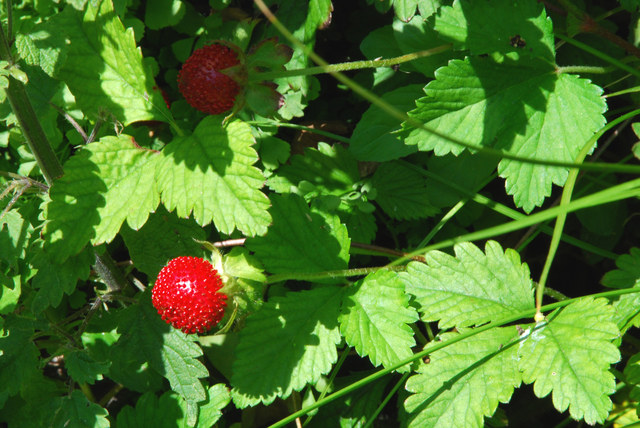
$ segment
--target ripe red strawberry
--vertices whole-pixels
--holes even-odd
[[[221,276],[209,261],[196,257],[179,257],[171,260],[160,272],[152,291],[152,303],[166,322],[188,334],[198,332],[202,333],[207,331],[222,320],[226,304],[227,295],[218,292],[223,285]]]
[[[236,98],[240,91],[240,85],[228,75],[221,72],[240,63],[237,53],[226,45],[214,43],[196,50],[186,61],[178,75],[178,87],[188,103],[195,108],[203,112],[211,114],[220,114],[233,108]]]

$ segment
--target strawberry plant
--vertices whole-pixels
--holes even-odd
[[[640,422],[640,251],[637,247],[640,186],[638,101],[640,4],[633,0],[578,2],[567,0],[360,0],[347,2],[279,0],[157,0],[2,1],[0,12],[0,419],[7,427],[275,426],[344,427],[633,426]]]

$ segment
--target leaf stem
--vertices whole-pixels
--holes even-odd
[[[17,118],[23,134],[28,145],[38,164],[45,179],[49,185],[57,178],[63,175],[63,169],[44,132],[30,102],[23,83],[10,75],[7,77],[9,84],[5,91],[12,109]],[[10,67],[15,66],[14,58],[11,54],[11,50],[1,22],[0,22],[0,59],[8,62]]]
[[[363,276],[377,271],[383,269],[389,269],[387,266],[381,266],[377,267],[359,268],[349,269],[309,273],[301,272],[290,272],[272,275],[267,278],[265,284],[272,284],[287,280],[294,280],[309,281],[320,280],[330,278],[340,278],[354,276]],[[394,266],[391,269],[396,271],[400,271],[404,270],[404,266]]]
[[[571,38],[562,34],[555,34],[556,37],[580,49],[593,55],[598,58],[615,66],[637,77],[640,77],[640,71],[604,53],[599,50],[595,49],[590,46],[586,44]]]
[[[301,69],[273,71],[268,72],[254,73],[249,77],[249,82],[254,82],[272,80],[279,78],[302,76],[340,72],[371,68],[389,67],[414,60],[443,52],[452,48],[452,44],[445,44],[433,48],[396,57],[387,59],[364,60],[333,64],[326,64],[318,66]]]
[[[612,67],[587,66],[564,66],[562,67],[557,67],[557,72],[563,74],[567,74],[571,73],[576,74],[589,74],[587,73],[596,74],[604,74],[612,72]]]

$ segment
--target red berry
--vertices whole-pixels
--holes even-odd
[[[152,303],[166,322],[188,334],[198,332],[202,333],[207,331],[222,320],[226,304],[227,295],[217,292],[222,286],[222,278],[209,261],[196,257],[179,257],[171,260],[160,272],[152,291]]]
[[[178,87],[188,103],[196,109],[209,114],[218,114],[228,111],[233,107],[240,88],[239,84],[228,75],[220,72],[220,71],[239,64],[238,54],[226,45],[214,43],[198,49],[187,59],[178,75]]]

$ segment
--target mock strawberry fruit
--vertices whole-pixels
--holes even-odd
[[[220,322],[224,314],[227,296],[219,291],[223,285],[221,276],[209,261],[196,257],[179,257],[171,260],[160,272],[152,291],[152,303],[162,318],[166,322],[188,334],[199,332],[204,333]]]
[[[195,50],[183,65],[178,75],[178,87],[188,103],[195,108],[203,112],[213,115],[223,113],[233,108],[241,88],[237,81],[230,76],[237,75],[238,80],[242,74],[241,68],[233,72],[230,68],[240,65],[238,53],[226,45],[219,43],[214,43]]]

